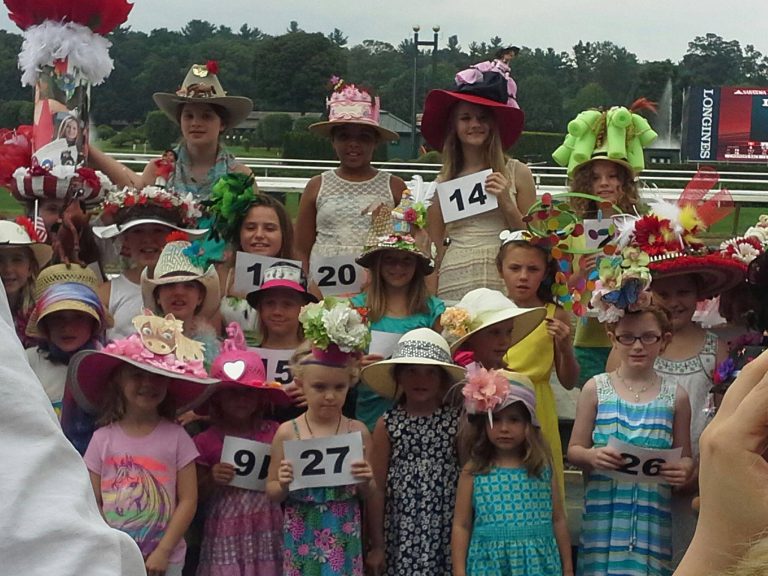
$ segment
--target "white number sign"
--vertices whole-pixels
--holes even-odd
[[[326,487],[347,485],[359,482],[351,473],[351,463],[363,459],[362,436],[360,432],[351,433],[307,440],[285,441],[284,446],[285,458],[292,463],[294,480],[289,487],[290,491],[310,487]]]
[[[498,201],[496,195],[485,193],[485,180],[493,171],[489,169],[438,184],[437,191],[444,222],[447,223],[490,211],[498,207]]]
[[[276,349],[250,348],[261,356],[264,363],[266,373],[267,381],[274,381],[282,385],[292,382],[293,378],[290,369],[290,360],[294,352],[294,349]]]
[[[587,249],[596,250],[602,247],[610,241],[614,234],[615,226],[611,218],[604,218],[602,219],[587,219],[583,220],[585,243]]]
[[[678,448],[666,450],[651,450],[632,445],[611,436],[607,445],[617,450],[622,455],[623,463],[619,469],[611,471],[602,470],[598,473],[623,481],[659,483],[665,483],[664,479],[660,474],[662,465],[666,463],[677,463],[681,458],[682,448]]]
[[[242,252],[237,252],[235,264],[235,280],[233,286],[234,292],[240,294],[248,294],[259,289],[263,278],[264,272],[272,265],[278,262],[287,262],[301,268],[301,262],[294,260],[274,258],[261,255]]]
[[[268,470],[270,463],[270,445],[245,439],[225,435],[220,462],[232,464],[235,468],[235,476],[230,485],[241,488],[258,491],[265,491]]]
[[[384,332],[375,330],[371,332],[371,341],[369,347],[369,353],[381,355],[386,359],[390,358],[396,347],[398,342],[403,335],[399,333]]]
[[[316,257],[310,263],[310,272],[312,278],[324,296],[341,295],[353,295],[359,293],[366,276],[366,270],[355,262],[356,255],[350,254],[332,257]]]

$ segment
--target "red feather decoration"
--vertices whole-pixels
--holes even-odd
[[[0,185],[7,187],[10,184],[14,171],[20,167],[29,166],[32,152],[31,147],[31,142],[32,126],[20,126],[14,131],[4,129],[0,134]]]
[[[630,107],[630,111],[635,113],[639,111],[644,110],[654,113],[657,113],[657,103],[650,100],[644,97],[641,97],[634,101]]]
[[[106,35],[118,26],[126,21],[133,5],[124,0],[4,0],[9,12],[9,18],[23,30],[48,20],[77,23],[90,28],[97,34]]]
[[[715,187],[719,181],[719,174],[713,167],[702,166],[697,172],[685,188],[678,201],[679,206],[691,205],[696,207],[698,215],[708,228],[713,224],[723,219],[733,212],[735,205],[729,191],[725,189],[716,190],[709,198],[705,198]]]

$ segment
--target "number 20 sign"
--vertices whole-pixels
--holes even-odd
[[[495,195],[486,193],[485,188],[485,180],[493,171],[489,169],[438,184],[437,188],[443,220],[447,223],[490,211],[498,207],[498,201]]]
[[[351,473],[351,463],[363,459],[362,436],[360,432],[350,433],[315,439],[291,441],[285,441],[284,446],[285,458],[292,463],[294,479],[289,488],[291,490],[310,487],[321,487],[340,486],[352,484],[359,482]]]

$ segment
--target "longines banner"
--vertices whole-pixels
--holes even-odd
[[[726,87],[693,87],[688,92],[686,104],[687,111],[684,150],[688,160],[696,162],[768,162],[768,88]]]

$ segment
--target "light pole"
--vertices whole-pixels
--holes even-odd
[[[427,41],[419,41],[419,35],[420,27],[418,24],[413,26],[414,36],[414,62],[413,73],[412,96],[412,116],[411,141],[412,149],[411,154],[412,158],[417,158],[417,141],[416,118],[417,114],[416,109],[417,75],[417,66],[418,62],[419,46],[432,46],[432,76],[434,79],[436,62],[436,54],[438,46],[438,34],[440,30],[440,26],[436,25],[432,28],[434,33],[433,40]]]

